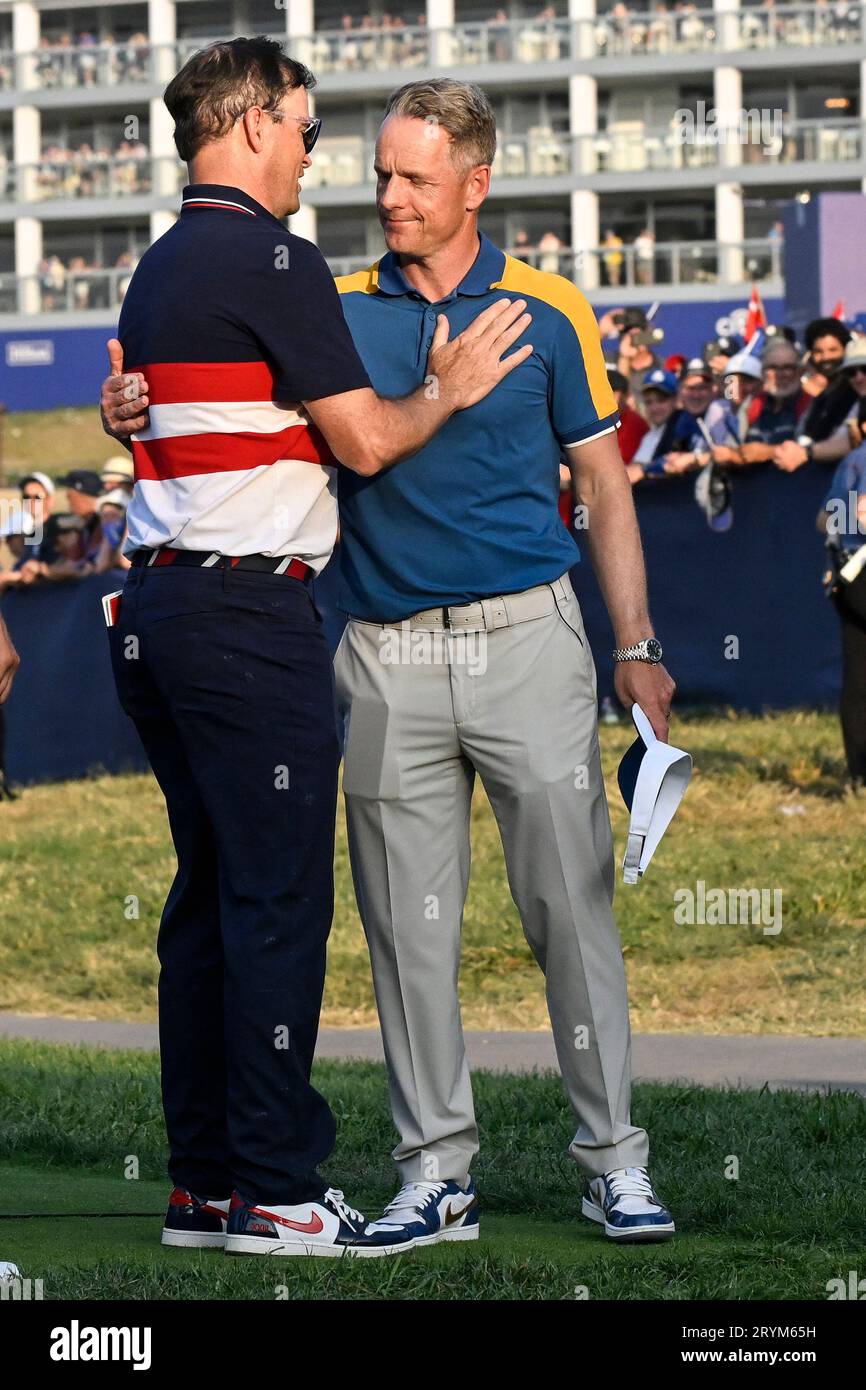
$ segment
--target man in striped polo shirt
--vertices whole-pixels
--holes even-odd
[[[377,397],[349,336],[334,283],[318,249],[288,233],[281,219],[294,211],[319,124],[308,115],[311,74],[268,39],[236,39],[196,54],[165,90],[178,150],[191,172],[178,222],[146,252],[126,292],[113,356],[138,383],[122,413],[134,434],[135,491],[128,512],[130,570],[110,639],[118,696],[137,727],[165,797],[179,865],[158,933],[162,1085],[173,1182],[163,1240],[179,1246],[223,1245],[229,1253],[340,1255],[359,1246],[366,1222],[316,1171],[334,1145],[331,1109],[310,1083],[333,902],[332,862],[338,756],[331,663],[308,581],[327,563],[336,536],[336,455],[348,470],[368,478],[418,451],[455,412],[472,406],[529,357],[530,344],[501,359],[529,324],[524,304],[501,297],[452,342],[444,318],[431,336],[427,366],[439,390],[419,386],[398,400]]]

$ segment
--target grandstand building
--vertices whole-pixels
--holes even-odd
[[[32,332],[113,325],[130,273],[143,250],[173,222],[184,177],[160,94],[190,53],[215,38],[256,32],[278,35],[319,77],[312,104],[324,123],[293,230],[318,242],[336,273],[368,263],[385,249],[374,207],[373,144],[386,94],[414,76],[444,74],[480,83],[494,102],[500,147],[481,226],[500,244],[539,266],[574,277],[596,305],[660,301],[662,306],[743,303],[754,280],[768,302],[783,296],[782,209],[823,189],[865,191],[863,114],[866,77],[863,4],[847,0],[786,4],[716,0],[714,9],[674,0],[597,1],[486,4],[473,0],[309,0],[150,0],[71,6],[63,0],[0,0],[0,329],[20,333],[24,358]]]

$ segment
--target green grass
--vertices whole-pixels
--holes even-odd
[[[866,1036],[866,798],[846,793],[838,723],[830,714],[794,712],[776,716],[698,715],[678,719],[672,736],[695,755],[695,773],[687,795],[644,881],[634,887],[618,886],[615,905],[624,943],[634,1026],[638,1030]],[[27,789],[19,802],[0,804],[0,1010],[147,1021],[155,1016],[155,929],[174,867],[163,803],[151,777],[102,778]],[[547,1018],[541,977],[528,949],[508,889],[499,838],[487,800],[479,789],[473,815],[473,871],[465,922],[461,990],[467,1028],[546,1028]],[[371,1026],[376,1020],[366,946],[354,902],[341,812],[337,837],[335,922],[330,945],[324,1023]],[[763,936],[760,926],[683,926],[674,924],[674,893],[701,878],[708,886],[781,888],[784,926],[778,936]],[[631,736],[624,725],[602,729],[602,746],[619,859],[627,819],[615,783],[615,766]],[[130,895],[139,898],[139,918],[125,916]]]
[[[0,1253],[31,1279],[43,1278],[45,1298],[202,1299],[253,1298],[573,1300],[582,1286],[591,1299],[824,1299],[826,1282],[861,1266],[866,1231],[862,1203],[862,1156],[866,1132],[866,1103],[856,1095],[737,1092],[650,1085],[636,1087],[633,1117],[650,1131],[656,1184],[674,1211],[680,1234],[667,1246],[616,1248],[579,1216],[579,1174],[565,1151],[573,1126],[558,1077],[475,1075],[481,1152],[473,1167],[483,1206],[481,1242],[441,1247],[382,1262],[226,1260],[220,1253],[162,1250],[158,1238],[166,1195],[164,1142],[155,1056],[0,1040],[0,1213],[153,1212],[153,1216],[0,1220]],[[392,1193],[396,1182],[389,1155],[395,1139],[388,1111],[384,1069],[372,1063],[320,1063],[315,1077],[339,1116],[338,1143],[326,1175],[371,1215]],[[733,1154],[739,1160],[739,1180],[725,1178]],[[126,1179],[131,1155],[138,1159],[138,1179]]]
[[[72,468],[100,468],[108,457],[124,452],[122,447],[106,435],[102,429],[98,407],[98,381],[94,386],[94,404],[87,407],[11,413],[4,417],[4,472],[7,483],[12,483],[36,468],[52,477],[60,477]],[[107,376],[108,366],[106,353],[105,372]]]

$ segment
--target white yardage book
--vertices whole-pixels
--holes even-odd
[[[630,812],[629,832],[623,863],[623,883],[634,884],[643,875],[684,795],[691,776],[692,759],[690,754],[658,739],[644,711],[635,703],[630,711],[639,736],[622,757],[618,771],[618,781],[623,798]]]

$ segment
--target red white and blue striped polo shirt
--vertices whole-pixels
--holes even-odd
[[[322,434],[306,417],[301,403],[369,386],[369,379],[351,339],[333,279],[319,248],[287,231],[283,223],[242,190],[224,185],[190,185],[184,190],[181,214],[176,224],[147,250],[133,276],[122,306],[118,331],[126,370],[144,372],[149,385],[149,428],[132,438],[136,489],[129,509],[126,553],[162,545],[232,555],[296,555],[318,572],[331,556],[337,529],[336,462]]]

